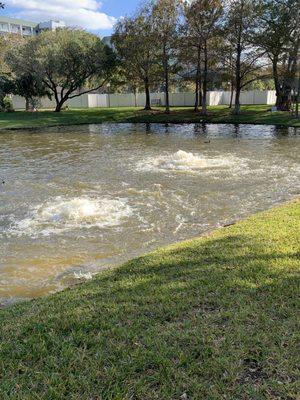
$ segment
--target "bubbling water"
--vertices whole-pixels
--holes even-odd
[[[75,229],[83,228],[115,226],[120,224],[124,218],[128,217],[132,214],[132,210],[124,199],[94,198],[80,197],[68,199],[61,197],[55,199],[39,205],[32,209],[26,218],[19,221],[12,227],[11,232],[18,234],[39,235],[37,234],[47,235]]]
[[[119,125],[110,123],[91,127],[85,126],[67,127],[63,130],[52,128],[33,134],[27,132],[1,133],[0,168],[6,185],[0,185],[0,303],[18,299],[38,297],[90,279],[98,272],[165,245],[190,238],[290,199],[300,193],[299,147],[300,143],[299,129],[280,129],[266,126],[196,125],[151,125],[150,130],[142,124]]]
[[[166,170],[188,172],[196,172],[200,170],[216,168],[229,168],[234,166],[238,163],[241,163],[242,159],[237,159],[233,156],[223,157],[217,157],[211,158],[205,157],[195,154],[181,150],[180,150],[175,153],[154,158],[149,159],[144,162],[139,163],[138,168],[141,170],[149,171],[152,170],[159,170],[163,171]]]

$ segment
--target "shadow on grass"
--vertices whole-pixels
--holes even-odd
[[[296,391],[295,344],[296,325],[295,318],[297,292],[299,283],[293,271],[299,260],[299,253],[292,247],[282,252],[277,244],[244,234],[235,234],[186,243],[136,259],[119,268],[101,275],[90,283],[27,305],[21,305],[5,312],[0,359],[5,372],[2,376],[2,398],[8,398],[18,391],[22,398],[127,399],[179,399],[184,392],[192,399],[240,399],[287,398]]]

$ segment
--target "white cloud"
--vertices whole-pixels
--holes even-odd
[[[77,26],[91,30],[107,29],[111,29],[116,21],[117,20],[113,17],[101,12],[101,2],[94,0],[6,0],[5,2],[7,6],[15,7],[21,10],[17,16],[21,18],[32,20],[38,22],[46,21],[52,19],[65,21],[70,26]]]

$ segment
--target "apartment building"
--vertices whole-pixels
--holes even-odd
[[[45,30],[49,30],[53,31],[57,29],[66,27],[66,24],[62,21],[54,21],[52,20],[44,22],[39,23],[27,21],[21,19],[17,19],[3,16],[0,16],[0,35],[9,34],[18,34],[22,36],[35,36],[39,34]]]

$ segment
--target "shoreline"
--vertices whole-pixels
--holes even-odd
[[[52,128],[56,128],[72,126],[102,125],[103,123],[110,124],[156,124],[160,125],[171,124],[175,125],[196,124],[211,124],[215,125],[219,124],[224,125],[244,125],[267,126],[273,126],[279,128],[300,128],[300,122],[299,126],[289,125],[285,125],[273,123],[245,122],[239,122],[217,121],[212,121],[208,120],[204,121],[171,121],[162,122],[150,121],[152,122],[142,120],[136,121],[125,120],[121,121],[114,121],[109,120],[102,122],[85,122],[81,123],[79,122],[54,125],[48,125],[40,127],[36,126],[20,128],[18,127],[0,128],[0,134],[9,131],[13,132],[20,131],[30,131],[34,132],[43,129]]]
[[[208,236],[177,243],[130,261],[117,268],[102,273],[93,280],[47,297],[0,310],[0,364],[5,372],[0,387],[0,397],[9,399],[17,393],[19,398],[83,398],[148,399],[161,398],[167,400],[180,398],[182,393],[188,393],[189,398],[216,398],[248,396],[285,398],[297,396],[297,344],[295,340],[298,330],[295,320],[295,313],[299,289],[296,274],[300,271],[299,258],[300,199],[296,199],[253,215],[233,225],[213,231]]]
[[[218,232],[244,222],[251,218],[263,213],[269,212],[296,202],[300,203],[300,194],[296,194],[289,199],[280,203],[276,203],[270,207],[253,213],[249,213],[249,215],[229,222],[216,228],[210,229],[198,235],[187,238],[176,242],[170,243],[164,246],[160,246],[148,252],[142,253],[138,257],[131,258],[124,262],[111,265],[103,266],[101,270],[94,274],[92,280],[84,280],[69,285],[60,290],[38,297],[28,298],[11,298],[11,301],[0,303],[0,314],[2,310],[9,309],[17,305],[29,303],[49,298],[65,291],[71,290],[86,284],[100,277],[103,273],[119,269],[125,264],[133,262],[144,257],[150,256],[154,253],[162,251],[166,251],[174,247],[176,247],[195,240],[199,240],[208,238]]]
[[[83,109],[73,109],[59,113],[51,111],[40,111],[36,113],[30,113],[22,111],[16,111],[12,113],[0,113],[0,133],[19,130],[30,130],[34,131],[45,128],[62,127],[74,125],[75,126],[94,124],[109,123],[176,124],[214,124],[253,125],[262,126],[266,125],[275,126],[281,128],[300,128],[300,119],[292,116],[288,113],[281,112],[271,113],[268,106],[263,106],[242,106],[242,111],[240,115],[236,116],[232,115],[230,109],[222,106],[217,106],[209,108],[209,115],[206,117],[194,113],[192,108],[174,108],[170,114],[165,114],[162,110],[144,111],[137,108],[119,108],[103,109],[99,108]]]

